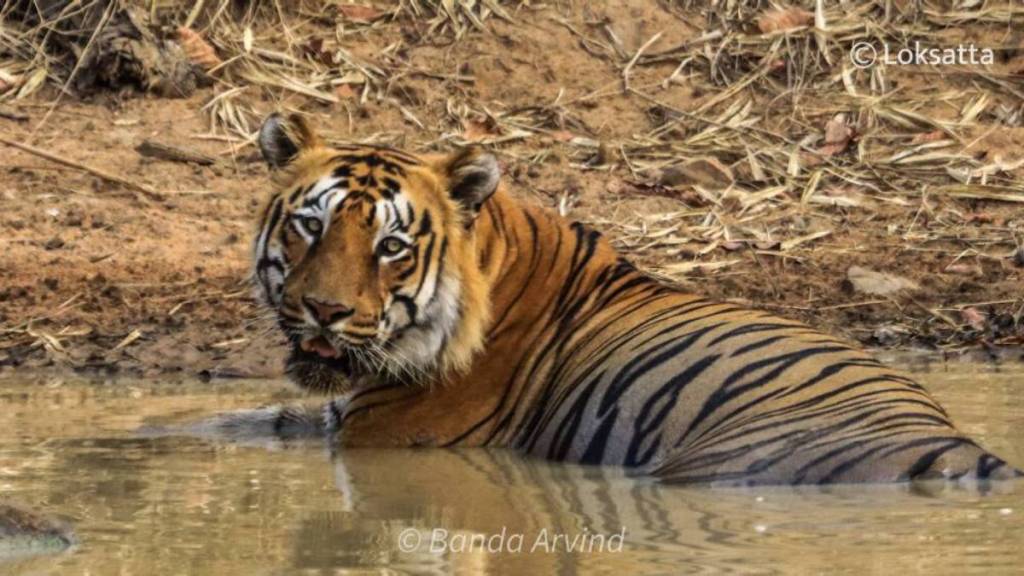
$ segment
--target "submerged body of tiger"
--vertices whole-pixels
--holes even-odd
[[[923,478],[1001,478],[1020,474],[956,429],[945,411],[916,383],[848,344],[790,320],[693,295],[634,269],[596,232],[499,191],[495,159],[475,149],[438,159],[371,147],[327,148],[302,120],[271,117],[264,126],[259,140],[280,188],[266,209],[256,244],[257,276],[266,302],[279,312],[281,325],[294,347],[288,370],[299,386],[340,394],[324,410],[326,424],[341,446],[498,446],[557,460],[632,467],[670,481],[752,484],[893,481]],[[276,425],[287,426],[291,411],[279,413]]]

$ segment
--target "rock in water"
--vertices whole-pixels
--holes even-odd
[[[0,562],[30,555],[61,552],[75,544],[75,539],[69,527],[60,522],[43,517],[24,509],[0,502]]]

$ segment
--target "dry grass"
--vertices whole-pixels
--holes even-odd
[[[394,2],[266,2],[234,3],[227,0],[154,0],[134,3],[157,29],[191,43],[190,54],[213,82],[213,92],[205,106],[210,130],[196,137],[225,141],[224,155],[236,155],[249,147],[266,106],[304,110],[324,105],[373,103],[398,111],[417,134],[408,143],[401,133],[382,131],[364,138],[425,148],[474,142],[495,148],[507,158],[526,164],[543,163],[554,149],[578,171],[608,174],[616,186],[606,208],[584,216],[615,232],[618,245],[672,277],[716,276],[761,259],[812,259],[817,251],[841,252],[850,248],[828,244],[845,214],[900,209],[927,219],[930,225],[901,228],[892,234],[910,249],[929,251],[948,239],[959,244],[948,265],[1010,257],[1024,242],[1021,219],[985,223],[963,234],[973,215],[963,204],[946,204],[949,198],[1024,205],[1024,156],[1020,150],[980,155],[974,148],[995,126],[1018,130],[1024,123],[1024,7],[1019,2],[847,0],[843,2],[801,1],[788,8],[757,0],[664,3],[687,22],[702,22],[704,27],[682,43],[667,45],[660,32],[628,46],[610,22],[592,18],[580,3],[479,0],[398,0]],[[429,123],[417,107],[400,97],[399,81],[416,76],[457,83],[466,80],[457,68],[443,74],[415,68],[402,55],[411,44],[449,45],[491,33],[491,20],[511,23],[543,11],[547,20],[568,30],[588,55],[617,71],[620,81],[590,94],[522,107],[498,107],[469,98],[449,103],[443,124]],[[55,21],[24,27],[0,14],[0,102],[24,99],[44,86],[66,87],[75,67],[46,47]],[[997,51],[995,66],[883,67],[858,68],[849,59],[856,44],[907,46],[917,41],[944,46],[973,40],[963,29],[984,36],[975,43]],[[626,96],[650,115],[651,127],[625,137],[606,137],[579,118],[586,103],[613,95]],[[682,199],[682,207],[658,213],[637,213],[621,201],[638,195]],[[372,55],[352,50],[362,37],[400,24],[404,32]],[[665,96],[682,83],[701,95],[690,108],[674,104]],[[572,212],[575,199],[568,192],[555,199],[562,211]],[[929,317],[960,325],[963,321],[935,308]]]

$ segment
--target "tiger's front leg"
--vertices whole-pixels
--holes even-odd
[[[481,445],[471,437],[464,437],[464,431],[457,407],[447,406],[435,391],[403,385],[383,385],[368,389],[351,392],[334,399],[324,406],[323,413],[328,435],[333,437],[336,447],[409,447],[468,446]]]

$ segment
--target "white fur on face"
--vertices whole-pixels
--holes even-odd
[[[420,308],[418,316],[424,317],[424,321],[406,329],[399,337],[392,341],[390,353],[403,367],[425,370],[436,367],[445,344],[455,332],[460,315],[459,297],[460,293],[459,282],[446,273],[437,285],[433,295],[426,307]],[[407,315],[403,306],[391,306],[388,310],[385,322],[393,323],[395,318]]]
[[[257,280],[256,289],[264,302],[271,308],[279,308],[283,295],[284,281],[288,270],[286,260],[279,242],[274,233],[283,218],[287,217],[284,213],[283,198],[277,197],[268,208],[268,214],[263,226],[253,244],[253,253],[254,273]]]

